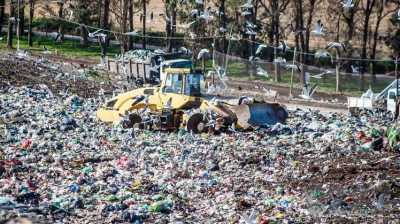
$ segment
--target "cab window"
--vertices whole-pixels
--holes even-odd
[[[204,76],[200,74],[188,74],[186,75],[185,86],[185,95],[192,96],[201,97],[201,88],[203,88],[204,78]]]

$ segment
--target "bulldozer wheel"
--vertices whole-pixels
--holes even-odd
[[[132,114],[130,115],[129,116],[129,121],[124,121],[122,125],[124,129],[133,128],[139,127],[139,122],[143,121],[142,120],[141,116],[136,114]]]
[[[192,132],[193,134],[197,134],[208,131],[208,127],[205,127],[207,121],[204,121],[203,118],[204,115],[200,113],[195,113],[197,114],[194,114],[187,120],[186,129],[187,132]]]

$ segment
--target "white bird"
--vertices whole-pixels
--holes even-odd
[[[346,45],[339,43],[335,42],[332,42],[328,43],[325,49],[328,50],[333,47],[337,47],[342,48],[347,54],[347,49]]]
[[[256,25],[251,22],[246,20],[246,27],[248,27],[252,29],[257,28],[257,25]]]
[[[239,215],[243,220],[244,218],[245,223],[248,224],[255,224],[257,222],[258,212],[255,206],[251,214],[250,215],[250,216],[247,214],[243,212],[240,212]]]
[[[397,16],[398,18],[396,19],[400,21],[400,9],[397,14]]]
[[[247,27],[246,30],[246,34],[251,35],[257,35],[257,32],[253,31],[252,29]]]
[[[335,98],[331,97],[331,102],[334,103],[338,103],[338,98]]]
[[[264,84],[262,84],[262,90],[265,92],[269,92],[272,90]]]
[[[49,52],[45,45],[43,45],[43,51],[44,49],[43,54],[51,54],[50,50]]]
[[[131,69],[126,67],[125,68],[125,64],[121,63],[117,63],[118,66],[122,68],[125,76],[128,76],[128,71]]]
[[[325,71],[321,73],[313,76],[309,76],[312,78],[321,79],[323,75],[330,74],[334,74],[330,71]]]
[[[192,17],[196,15],[200,16],[201,15],[201,11],[197,10],[198,9],[195,9],[191,10],[191,12],[189,14],[190,17]]]
[[[204,5],[204,4],[203,0],[195,0],[196,5],[197,4]]]
[[[260,66],[256,65],[257,71],[258,69],[257,75],[263,76],[267,78],[269,77],[268,73],[263,69],[260,67]]]
[[[308,86],[307,84],[304,85],[302,94],[298,96],[306,100],[312,100],[312,96],[319,84],[318,83],[316,84],[312,87],[311,88],[309,91]]]
[[[19,58],[30,58],[30,52],[26,50],[23,50],[17,53],[17,54]]]
[[[152,24],[156,23],[154,21],[154,16],[153,12],[151,12],[150,17],[149,21],[148,19],[147,22],[148,23],[154,23]]]
[[[299,66],[297,65],[292,64],[290,65],[286,65],[284,70],[288,70],[289,68],[293,69],[297,69],[298,72],[301,73],[301,70]]]
[[[321,20],[318,20],[316,24],[315,29],[311,31],[311,34],[318,35],[323,35],[322,31],[323,29],[323,23],[322,25]]]
[[[259,54],[262,50],[263,48],[267,48],[268,46],[269,45],[261,44],[257,47],[257,49],[255,54]]]
[[[244,17],[248,15],[251,15],[251,12],[247,11],[245,11],[241,13],[241,16]]]
[[[156,65],[152,67],[148,70],[158,73],[159,73],[158,69],[160,66],[161,65]]]
[[[253,0],[248,0],[244,5],[238,6],[241,8],[253,8],[253,5],[252,4]]]
[[[306,29],[305,26],[303,29],[299,30],[295,30],[295,29],[292,23],[290,25],[291,34],[296,35],[297,35]]]
[[[198,54],[197,60],[198,58],[198,60],[203,57],[204,54],[209,52],[209,50],[207,49],[201,49],[201,50]]]
[[[224,33],[228,30],[222,27],[221,26],[219,30],[220,30],[220,32]]]
[[[161,16],[165,19],[167,23],[170,23],[171,29],[172,31],[174,24],[173,26],[173,21],[165,14],[167,13],[160,13],[159,16]]]
[[[70,12],[69,22],[70,21],[71,21],[74,11],[75,7],[74,9],[74,6],[66,2],[62,1],[53,1],[51,2],[55,2],[57,3],[65,6]]]
[[[98,66],[103,67],[105,67],[105,57],[102,53],[100,60],[100,64],[98,64]]]
[[[342,4],[343,8],[351,8],[355,5],[353,3],[352,5],[352,0],[347,0],[347,2],[346,3],[341,1],[340,3]]]
[[[197,36],[195,33],[191,32],[190,31],[189,36],[192,38],[190,39],[195,39]]]
[[[196,20],[194,21],[184,25],[174,25],[174,26],[185,29],[189,29],[193,23],[194,25],[194,23],[198,21]]]
[[[215,13],[215,15],[217,15],[220,20],[221,18],[224,13],[222,11],[218,11],[218,9]]]
[[[206,9],[202,15],[200,15],[200,19],[201,18],[205,20],[213,20],[213,16],[210,15],[210,13],[211,7],[208,7],[207,10]]]
[[[103,30],[101,29],[99,29],[92,33],[90,33],[90,32],[86,25],[83,24],[83,26],[84,26],[88,33],[88,37],[92,38],[105,35],[106,34],[100,33],[99,32]]]
[[[174,109],[172,105],[172,97],[171,97],[164,106],[165,106],[171,109],[171,110]]]
[[[291,48],[289,47],[288,47],[284,41],[280,41],[279,44],[278,49],[281,49],[283,53],[287,53],[285,52]]]
[[[138,36],[138,32],[142,31],[140,29],[136,29],[130,32],[125,33],[125,35],[132,36]]]
[[[9,19],[10,22],[15,24],[15,23],[20,21],[20,19],[19,18],[11,17]]]
[[[323,57],[324,58],[328,56],[330,56],[332,55],[327,52],[318,51],[314,54],[315,58],[319,58]]]
[[[276,60],[275,58],[273,62],[278,63],[285,63],[286,61],[287,60],[281,57],[277,57]]]
[[[63,37],[63,35],[61,35],[61,34],[57,32],[54,32],[49,36],[54,37],[54,42],[60,42]]]
[[[239,39],[233,36],[231,36],[230,39],[232,41],[238,41]]]
[[[190,50],[184,47],[179,48],[181,49],[183,55],[185,55],[189,58],[190,58],[191,52]]]
[[[352,65],[351,64],[352,73],[358,73],[359,71],[359,67],[355,67]]]
[[[137,15],[139,16],[140,20],[141,23],[144,18],[145,18],[145,14],[144,14],[140,12],[138,12]]]

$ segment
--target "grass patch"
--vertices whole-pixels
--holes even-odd
[[[35,55],[43,53],[43,45],[45,45],[49,51],[51,51],[54,55],[54,51],[57,50],[63,56],[73,58],[79,58],[100,59],[101,52],[101,48],[98,43],[90,42],[85,46],[80,44],[79,40],[74,40],[66,39],[62,42],[54,42],[54,38],[50,37],[38,36],[33,36],[32,40],[40,45],[28,46],[28,36],[20,36],[20,48],[26,50],[30,51]],[[112,57],[116,54],[120,53],[120,45],[110,45],[107,50],[107,56]],[[13,35],[13,47],[17,49],[17,39],[16,35]],[[3,48],[7,46],[6,40],[3,40],[0,45]]]

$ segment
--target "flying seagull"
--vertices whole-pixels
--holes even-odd
[[[286,65],[284,70],[288,70],[289,68],[296,69],[297,69],[298,72],[301,73],[301,70],[299,66],[295,65],[291,64],[293,65]]]
[[[102,33],[98,33],[103,30],[101,29],[99,29],[92,33],[90,33],[90,32],[86,25],[83,24],[84,28],[86,29],[88,33],[88,37],[92,38],[101,36],[106,35]]]
[[[287,60],[281,57],[277,57],[276,60],[275,58],[273,62],[276,63],[285,63],[286,61]]]
[[[248,0],[244,5],[238,6],[241,8],[253,8],[253,5],[252,4],[253,0]]]
[[[313,30],[312,29],[311,34],[318,35],[323,35],[322,31],[323,29],[323,23],[322,25],[321,20],[318,20],[315,27],[315,30]]]
[[[150,17],[149,21],[148,19],[147,22],[148,23],[155,23],[154,20],[154,16],[153,12],[151,12]]]
[[[288,47],[284,41],[280,41],[279,44],[278,49],[281,49],[283,53],[287,53],[285,52],[291,48],[289,47]]]
[[[400,9],[397,14],[397,16],[398,18],[396,19],[400,21]]]
[[[268,46],[264,44],[260,44],[257,48],[256,53],[254,54],[259,54],[262,50],[263,48],[267,48]]]
[[[180,6],[182,6],[186,1],[187,0],[180,0]]]
[[[138,12],[137,15],[139,16],[140,20],[141,23],[142,21],[145,17],[146,15],[140,12]]]
[[[352,0],[347,0],[347,2],[346,3],[341,1],[340,3],[342,4],[343,8],[351,8],[355,5],[353,3],[352,5]]]
[[[327,70],[328,71],[325,71],[319,74],[313,76],[309,76],[312,78],[321,79],[323,75],[332,74],[334,74],[332,72]]]
[[[305,30],[305,26],[304,28],[299,30],[295,30],[295,29],[292,23],[290,25],[291,34],[296,35],[297,35],[303,31]]]
[[[251,15],[251,12],[247,11],[245,11],[241,13],[241,16],[244,17],[248,15]]]
[[[267,78],[269,77],[268,73],[263,69],[259,66],[257,65],[256,64],[257,72],[258,70],[257,75],[263,76]]]
[[[54,42],[60,42],[62,40],[63,36],[63,35],[57,32],[53,32],[50,36],[54,38]]]
[[[215,13],[215,15],[217,15],[220,20],[221,18],[224,13],[222,11],[218,11],[218,9]]]
[[[50,50],[49,52],[45,45],[43,45],[43,51],[44,49],[43,54],[51,54]]]
[[[159,70],[160,65],[156,65],[152,67],[151,66],[150,71],[152,71],[158,73],[159,73],[158,68]]]
[[[171,109],[171,110],[175,108],[172,106],[172,96],[167,102],[165,105],[167,107]]]
[[[318,83],[316,84],[312,87],[310,88],[312,89],[308,90],[308,85],[306,84],[304,85],[302,94],[298,96],[306,100],[312,100],[312,98],[311,98],[313,94],[318,86]]]
[[[14,24],[15,24],[15,23],[20,21],[20,19],[19,18],[11,17],[10,16],[9,21]]]
[[[328,44],[325,49],[328,50],[333,47],[337,47],[341,48],[340,47],[347,53],[347,49],[346,45],[339,43],[335,42],[332,42],[328,43]]]
[[[55,2],[61,5],[64,5],[70,12],[70,16],[69,21],[71,21],[73,14],[75,9],[74,6],[66,2],[62,1],[53,1],[51,2]]]
[[[198,21],[196,20],[194,21],[184,25],[173,25],[178,27],[180,28],[187,29],[188,29],[192,26],[191,25],[195,23],[196,22]]]
[[[251,214],[250,215],[250,216],[247,214],[243,212],[240,212],[239,215],[245,222],[247,224],[254,224],[257,219],[258,215],[258,211],[257,210],[255,206]]]
[[[251,35],[257,35],[257,32],[253,31],[251,28],[247,27],[246,30],[246,34]]]
[[[252,29],[257,28],[257,25],[256,25],[251,22],[246,20],[246,27],[248,27]]]
[[[165,14],[167,13],[162,12],[164,13],[160,13],[159,16],[161,16],[165,19],[167,23],[170,23],[171,27],[171,31],[173,28],[173,21]]]
[[[204,4],[203,0],[195,0],[196,5],[197,4],[204,5]]]
[[[328,56],[332,56],[327,52],[317,51],[314,56],[316,57],[314,58],[324,58]]]
[[[200,15],[200,19],[201,18],[205,20],[213,20],[213,16],[210,16],[211,7],[208,7],[207,10],[206,9],[202,15]]]
[[[191,52],[190,50],[184,47],[179,48],[181,49],[183,55],[185,55],[189,58],[190,58]]]
[[[352,65],[351,64],[352,73],[358,73],[359,71],[359,67],[355,67]]]
[[[130,32],[125,33],[125,35],[132,36],[138,36],[138,32],[142,31],[140,29],[136,29]]]
[[[203,57],[204,54],[209,52],[209,50],[207,49],[201,49],[201,50],[198,54],[197,60],[198,58],[198,60]]]

